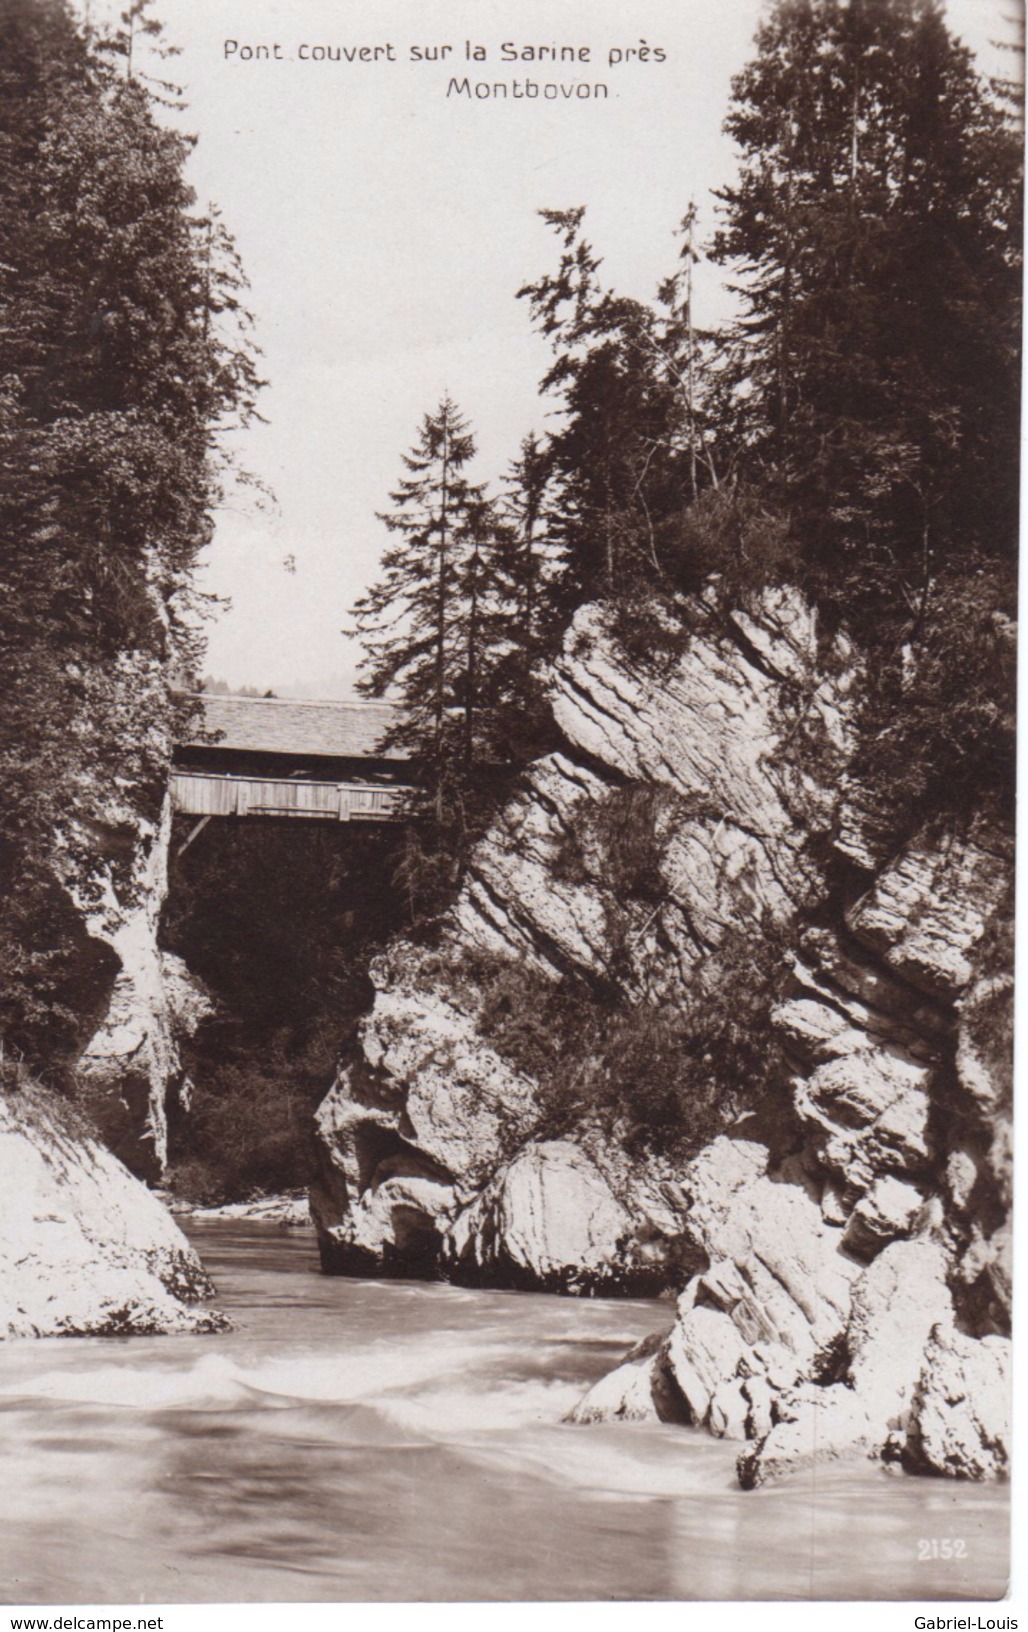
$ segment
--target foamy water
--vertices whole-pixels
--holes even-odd
[[[686,1429],[640,1425],[570,1427],[560,1419],[634,1340],[672,1318],[669,1305],[473,1292],[437,1285],[321,1278],[311,1242],[266,1224],[207,1224],[194,1233],[236,1330],[206,1337],[22,1342],[0,1347],[0,1408],[7,1445],[0,1507],[6,1601],[30,1603],[615,1598],[989,1597],[1003,1592],[1006,1573],[1006,1490],[910,1479],[862,1463],[817,1473],[769,1490],[743,1494],[734,1481],[735,1448]],[[962,1537],[966,1558],[924,1563],[921,1541]]]

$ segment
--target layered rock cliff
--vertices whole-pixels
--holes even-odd
[[[377,991],[356,1058],[346,1063],[320,1113],[321,1178],[311,1197],[326,1269],[444,1274],[498,1284],[607,1291],[674,1283],[683,1288],[674,1332],[599,1385],[578,1417],[651,1415],[697,1424],[744,1443],[739,1476],[747,1485],[846,1450],[902,1457],[909,1466],[981,1477],[1004,1469],[1009,1319],[1009,958],[1002,948],[1013,866],[1009,835],[981,820],[960,830],[926,830],[889,860],[876,859],[863,792],[825,773],[846,751],[850,654],[820,652],[813,618],[798,598],[779,592],[745,615],[700,617],[681,659],[661,673],[628,661],[590,608],[578,616],[551,681],[564,749],[533,766],[475,854],[441,946],[431,952],[397,943],[372,971]],[[496,967],[516,967],[543,982],[577,979],[633,1003],[691,1004],[728,939],[759,956],[775,937],[789,949],[773,1019],[784,1064],[772,1085],[714,1084],[726,1107],[721,1129],[683,1161],[588,1113],[557,1129],[540,1082],[497,1043],[487,1010]],[[640,789],[649,796],[652,832],[648,887],[638,888],[597,838],[604,810]],[[798,732],[821,743],[820,761],[794,752]]]
[[[134,1335],[217,1330],[226,1323],[220,1313],[203,1307],[214,1291],[195,1253],[160,1201],[113,1156],[75,1107],[28,1079],[10,1082],[0,1101],[0,1269],[0,1336]]]
[[[695,636],[684,659],[659,679],[631,669],[607,640],[593,608],[579,615],[553,676],[553,708],[567,747],[534,765],[474,856],[442,946],[431,953],[399,942],[372,969],[376,1000],[362,1027],[360,1054],[346,1064],[318,1116],[323,1173],[311,1197],[326,1266],[338,1270],[447,1271],[529,1284],[621,1288],[652,1280],[655,1263],[676,1255],[681,1222],[671,1163],[634,1159],[598,1130],[577,1129],[573,1164],[566,1143],[541,1137],[547,1122],[537,1089],[482,1033],[483,991],[474,960],[509,962],[551,981],[572,975],[637,998],[669,1000],[688,991],[728,931],[764,935],[768,923],[788,924],[819,887],[803,841],[811,826],[830,818],[821,790],[775,752],[795,713],[794,695],[837,736],[839,682],[818,678],[814,620],[796,598],[769,596],[760,621],[740,616],[724,629]],[[629,789],[653,789],[660,797],[650,814],[657,890],[618,889],[606,850],[589,832],[589,817]],[[584,1163],[595,1195],[604,1192],[602,1244],[588,1231],[559,1267],[547,1235],[549,1220],[578,1215]],[[503,1242],[536,1236],[529,1262]]]

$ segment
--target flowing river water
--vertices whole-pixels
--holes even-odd
[[[563,1414],[641,1336],[671,1320],[672,1305],[641,1301],[597,1301],[319,1276],[311,1236],[267,1225],[205,1222],[190,1229],[235,1329],[217,1336],[37,1341],[0,1345],[0,1404],[7,1447],[0,1500],[0,1548],[6,1602],[32,1604],[509,1599],[971,1598],[999,1596],[1007,1579],[1006,1489],[909,1478],[865,1463],[847,1464],[746,1494],[734,1482],[735,1447],[684,1428],[641,1425],[567,1426]]]

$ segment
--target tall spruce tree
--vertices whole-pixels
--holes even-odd
[[[382,577],[353,607],[354,630],[366,648],[360,690],[373,698],[396,693],[404,719],[396,733],[427,765],[440,764],[451,757],[472,758],[477,697],[482,669],[480,658],[484,535],[488,530],[488,506],[483,485],[470,482],[465,470],[476,449],[468,424],[449,397],[444,397],[436,411],[425,415],[416,444],[402,460],[406,473],[390,496],[393,508],[379,516],[395,540],[382,555]]]
[[[720,194],[724,213],[714,256],[736,268],[744,313],[727,341],[728,426],[743,472],[789,515],[799,543],[801,580],[823,608],[849,628],[869,652],[859,767],[893,801],[900,826],[1009,788],[1011,762],[1008,616],[1014,611],[1020,358],[1021,143],[1005,111],[976,73],[969,51],[949,33],[936,0],[780,0],[757,35],[757,55],[735,82],[727,128],[742,148],[739,181]]]
[[[509,637],[503,566],[508,536],[483,484],[471,482],[467,470],[476,446],[467,421],[448,396],[422,422],[416,444],[403,459],[405,472],[391,496],[392,508],[380,516],[394,540],[383,553],[381,577],[352,609],[353,631],[365,648],[360,688],[367,697],[395,696],[401,716],[389,739],[406,747],[419,764],[418,788],[408,808],[412,819],[401,874],[415,920],[430,916],[451,897],[465,858],[491,807],[491,772],[499,753],[498,704],[501,667]]]
[[[737,269],[745,312],[729,341],[748,461],[776,487],[804,537],[808,560],[825,596],[865,609],[871,622],[906,604],[922,618],[931,580],[955,554],[973,549],[1010,557],[1016,532],[1020,205],[1019,144],[932,0],[782,0],[757,35],[757,57],[735,81],[727,128],[742,147],[740,180],[720,194],[724,213],[714,255]]]

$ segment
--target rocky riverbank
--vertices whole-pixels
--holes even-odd
[[[58,1096],[25,1078],[0,1095],[0,1167],[5,1179],[0,1191],[0,1334],[7,1337],[152,1335],[160,1333],[217,1331],[226,1325],[223,1315],[205,1306],[215,1292],[198,1258],[161,1202],[108,1151],[78,1111]]]
[[[748,1485],[847,1451],[901,1458],[908,1466],[981,1478],[1005,1470],[1010,1291],[1010,983],[1003,941],[1010,920],[1011,837],[981,819],[958,831],[927,829],[884,862],[861,788],[818,778],[790,748],[800,719],[843,752],[853,660],[842,650],[826,663],[812,616],[796,597],[777,593],[751,613],[700,625],[674,669],[658,677],[627,660],[590,608],[579,614],[551,683],[565,748],[533,766],[477,851],[440,947],[395,944],[372,971],[377,993],[356,1056],[345,1064],[318,1117],[322,1172],[311,1198],[325,1268],[346,1273],[413,1273],[576,1292],[682,1287],[674,1333],[601,1384],[578,1410],[579,1420],[653,1414],[701,1424],[741,1443],[740,1478]],[[687,1000],[728,935],[760,953],[774,935],[788,948],[773,1019],[784,1062],[777,1081],[684,1162],[643,1150],[587,1117],[555,1134],[537,1081],[516,1066],[490,1030],[487,984],[499,962],[555,983],[570,977],[617,986],[622,1002]],[[609,855],[589,839],[591,821],[627,789],[657,790],[663,799],[653,831],[660,885],[643,896],[619,891]]]

